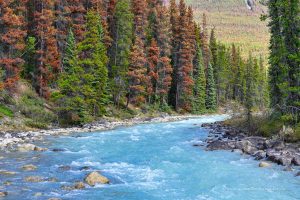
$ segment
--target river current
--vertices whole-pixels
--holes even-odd
[[[109,131],[73,134],[69,136],[49,137],[44,141],[36,144],[43,147],[47,147],[49,151],[44,152],[16,153],[0,153],[5,158],[0,160],[0,169],[18,172],[13,176],[6,176],[0,175],[0,190],[8,191],[8,196],[4,198],[9,200],[46,199],[55,197],[65,200],[205,200],[293,200],[300,199],[300,177],[294,177],[293,173],[283,171],[281,167],[273,164],[271,168],[258,168],[258,162],[250,157],[226,151],[216,151],[212,152],[206,151],[204,147],[194,147],[193,144],[204,143],[209,131],[199,126],[203,123],[223,120],[226,116],[215,115],[168,123],[143,124],[130,127],[120,127]],[[81,190],[64,190],[60,187],[71,185],[78,181],[82,181],[87,173],[98,170],[112,181],[109,185],[98,185]],[[40,176],[46,178],[57,178],[57,182],[44,181],[36,183],[28,183],[23,180],[28,176]],[[20,169],[23,165],[32,164],[38,167],[36,171],[25,172]],[[70,170],[61,170],[59,166],[69,166]],[[61,152],[54,152],[49,150],[54,149],[65,149]],[[8,186],[2,183],[9,180],[12,184]],[[87,170],[82,170],[83,166]]]

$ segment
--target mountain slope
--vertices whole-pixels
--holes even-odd
[[[243,50],[243,55],[247,56],[249,51],[253,51],[253,54],[258,55],[262,54],[265,58],[268,53],[268,48],[269,34],[267,24],[267,22],[262,22],[260,19],[261,14],[267,13],[267,8],[256,1],[253,11],[248,8],[245,0],[187,0],[187,3],[193,7],[195,11],[195,19],[200,23],[202,18],[203,13],[206,13],[208,17],[208,23],[211,27],[209,28],[215,27],[217,35],[219,40],[229,45],[234,42],[240,46]]]

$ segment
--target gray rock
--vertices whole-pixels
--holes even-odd
[[[230,142],[226,141],[219,140],[215,140],[208,144],[206,149],[211,151],[216,150],[230,150],[234,148],[234,145],[230,144]]]
[[[300,156],[296,155],[295,155],[292,160],[292,163],[297,166],[300,166]]]
[[[266,152],[262,150],[258,150],[260,151],[257,151],[253,154],[256,160],[260,160],[266,158]]]
[[[71,167],[69,166],[61,166],[57,168],[62,171],[67,171],[71,170]]]
[[[300,171],[296,173],[295,176],[300,176]]]

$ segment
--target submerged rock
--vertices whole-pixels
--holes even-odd
[[[3,185],[8,186],[12,185],[12,182],[10,181],[5,181],[3,184]]]
[[[0,175],[11,176],[17,174],[17,172],[9,171],[4,170],[0,170]]]
[[[88,166],[83,166],[85,167],[81,167],[80,170],[81,171],[89,170],[91,168]]]
[[[300,171],[296,173],[295,176],[300,176]]]
[[[61,152],[65,151],[65,149],[55,148],[51,150],[54,152]]]
[[[270,163],[266,162],[260,162],[259,165],[259,167],[266,168],[264,167],[269,167],[272,165]]]
[[[79,190],[80,189],[84,189],[85,188],[85,184],[82,182],[76,182],[74,186],[75,189]]]
[[[8,195],[8,192],[3,191],[5,192],[0,192],[0,197],[4,197]]]
[[[67,171],[71,170],[71,167],[69,166],[62,166],[58,167],[58,169],[63,171]]]
[[[35,197],[39,197],[43,195],[42,194],[41,192],[38,192],[34,194]]]
[[[37,169],[38,168],[34,165],[30,164],[28,165],[21,166],[23,167],[21,168],[25,171],[33,171]]]
[[[28,176],[27,178],[26,176],[24,180],[27,182],[42,182],[43,181],[43,177],[37,176]]]
[[[47,200],[61,200],[63,199],[57,198],[50,198]]]
[[[34,151],[47,151],[49,149],[45,148],[44,148],[36,146],[34,149]]]
[[[107,184],[109,183],[109,179],[95,171],[96,172],[92,172],[87,175],[84,180],[87,184],[91,186],[95,186],[97,184]]]

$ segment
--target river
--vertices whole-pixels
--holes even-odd
[[[51,149],[55,148],[66,150],[62,152],[52,152],[54,151],[22,153],[18,152],[10,153],[0,153],[4,158],[0,160],[0,169],[18,172],[12,176],[6,176],[0,175],[0,190],[8,191],[8,196],[3,199],[14,200],[60,198],[64,200],[191,200],[291,200],[300,199],[300,177],[294,177],[293,173],[283,171],[282,167],[274,165],[270,168],[258,168],[258,162],[249,157],[226,151],[216,151],[212,152],[206,151],[204,147],[194,147],[192,144],[204,142],[209,132],[200,127],[201,123],[211,122],[223,120],[225,116],[215,115],[168,123],[143,124],[130,127],[121,127],[109,131],[73,134],[69,136],[49,137],[44,141],[36,144]],[[109,185],[99,185],[81,190],[75,190],[69,191],[61,189],[62,186],[71,185],[78,181],[82,181],[87,173],[98,170],[112,181]],[[37,183],[28,183],[23,180],[27,176],[37,176],[48,178],[56,178],[58,182],[51,182],[45,181]],[[21,170],[22,165],[32,164],[38,167],[37,171],[26,172]],[[69,166],[71,170],[60,170],[59,166]],[[2,185],[6,181],[10,181],[12,185]],[[85,171],[81,170],[82,167],[90,167]]]

